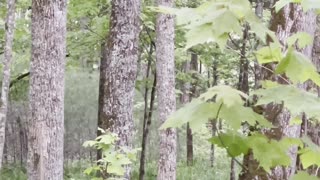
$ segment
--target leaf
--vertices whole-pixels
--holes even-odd
[[[275,7],[276,12],[278,12],[285,6],[290,3],[295,2],[299,2],[302,0],[280,0],[276,2]]]
[[[305,136],[303,136],[302,139],[302,141],[308,146],[304,148],[300,150],[299,149],[300,159],[302,164],[305,169],[313,165],[315,165],[320,166],[320,147],[314,143],[312,141],[309,137]]]
[[[256,53],[256,56],[259,63],[261,64],[274,62],[278,62],[282,59],[282,55],[281,48],[278,44],[274,43],[271,43],[270,45],[259,49]]]
[[[120,165],[116,164],[111,164],[108,166],[108,170],[107,168],[108,173],[113,174],[119,176],[123,176],[125,172],[124,168]]]
[[[282,142],[282,141],[269,140],[268,138],[261,134],[255,134],[253,135],[248,137],[248,144],[249,146],[252,150],[254,157],[259,163],[259,165],[263,168],[268,172],[270,171],[270,168],[280,165],[287,166],[291,164],[290,158],[287,154],[288,146],[287,144]]]
[[[220,147],[224,148],[228,151],[228,155],[231,155],[232,157],[236,157],[242,154],[247,154],[249,150],[249,148],[246,141],[247,141],[246,137],[236,134],[232,132],[228,132],[228,133],[219,134],[219,135],[209,139],[209,143],[210,142],[219,146]]]
[[[292,117],[293,116],[299,116],[303,111],[309,118],[313,118],[320,119],[320,101],[317,95],[305,91],[293,86],[289,85],[281,85],[279,84],[278,86],[266,89],[260,89],[252,92],[260,97],[256,105],[262,105],[272,103],[272,102],[278,104],[284,103],[284,107],[288,109],[290,112]]]
[[[253,126],[257,124],[261,125],[264,127],[268,127],[268,128],[272,127],[271,123],[264,118],[263,116],[256,113],[251,108],[238,105],[236,106],[227,107],[223,106],[221,109],[221,111],[219,115],[219,118],[224,119],[227,124],[231,126],[232,129],[236,130],[240,129],[242,122],[246,121],[248,123]]]
[[[238,105],[242,105],[244,104],[244,100],[248,99],[248,95],[244,93],[229,86],[221,85],[217,86],[210,88],[206,92],[200,95],[198,99],[205,101],[207,101],[212,98],[215,97],[215,102],[221,102],[228,107],[232,106],[236,104]]]
[[[303,9],[305,12],[312,9],[318,10],[320,9],[320,5],[318,0],[299,0],[301,1],[301,5],[303,8]]]
[[[314,150],[310,149],[312,148],[306,147],[308,148],[305,148],[299,151],[300,155],[300,159],[303,167],[305,169],[313,165],[315,165],[320,166],[320,151]]]
[[[199,44],[201,44],[213,41],[215,40],[211,37],[213,37],[212,24],[210,23],[208,23],[194,28],[190,30],[186,33],[186,38],[187,40],[185,49],[189,49],[189,48]]]
[[[297,41],[298,47],[299,48],[301,49],[304,48],[309,45],[312,45],[313,43],[313,37],[309,34],[305,32],[298,32],[291,36],[287,39],[288,46],[293,46]]]
[[[298,173],[291,177],[290,180],[319,180],[317,177],[309,175],[307,172],[303,171],[298,171]]]
[[[275,71],[278,75],[279,74],[285,73],[288,78],[295,83],[303,83],[308,80],[312,80],[315,84],[320,85],[320,77],[317,71],[315,66],[312,63],[306,56],[299,52],[293,50],[293,48],[289,48],[285,58],[281,60]]]
[[[302,119],[298,116],[297,116],[293,118],[292,117],[289,124],[290,126],[297,125],[301,125],[302,123]]]
[[[198,129],[205,123],[210,119],[216,117],[217,111],[220,105],[201,101],[202,100],[196,99],[189,103],[185,106],[186,107],[181,108],[170,116],[169,117],[167,121],[159,128],[161,129],[165,129],[170,127],[174,128],[176,127],[180,127],[188,122],[189,122],[191,127],[195,131]]]

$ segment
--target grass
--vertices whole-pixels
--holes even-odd
[[[218,154],[215,165],[212,169],[210,166],[209,157],[205,159],[201,158],[195,160],[194,165],[190,167],[186,166],[186,162],[180,161],[177,165],[177,180],[229,180],[230,164],[230,158],[228,158],[223,154]],[[66,164],[64,170],[64,180],[88,180],[90,179],[83,174],[84,169],[90,165],[89,161],[79,161]],[[1,170],[0,177],[1,180],[27,180],[26,169],[17,165],[7,165]],[[145,180],[155,180],[157,173],[157,163],[154,161],[146,163],[146,171]],[[132,180],[138,180],[139,175],[138,173],[139,163],[134,164],[134,169],[132,173]]]

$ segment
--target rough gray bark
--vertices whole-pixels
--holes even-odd
[[[133,128],[133,103],[138,57],[138,38],[140,30],[140,24],[139,20],[140,12],[140,0],[134,0],[130,1],[122,0],[112,0],[111,3],[112,6],[110,22],[110,28],[108,40],[105,47],[106,53],[101,64],[99,99],[99,108],[98,127],[105,129],[109,129],[118,135],[119,139],[117,145],[130,147],[132,146]],[[130,167],[127,167],[125,178],[130,179]]]
[[[30,77],[29,106],[30,114],[28,125],[28,163],[27,167],[28,171],[28,179],[33,180],[63,180],[63,154],[64,132],[64,79],[65,65],[66,43],[66,0],[32,0],[32,55],[30,69]]]
[[[175,85],[175,75],[174,52],[174,18],[172,15],[164,14],[157,14],[156,25],[156,60],[157,78],[158,82],[157,86],[158,108],[158,118],[161,123],[165,122],[169,115],[174,112],[176,108]],[[176,180],[176,147],[177,141],[176,130],[172,128],[168,128],[168,129],[160,131],[160,144],[159,153],[160,155],[158,165],[158,173],[157,180]],[[160,6],[172,7],[174,0],[157,0],[157,4]]]
[[[279,13],[273,14],[273,17],[271,21],[271,28],[276,34],[279,40],[283,44],[285,44],[287,38],[291,35],[300,31],[306,32],[313,36],[315,31],[315,14],[311,12],[304,13],[301,6],[293,4],[289,4],[282,9]],[[273,123],[277,128],[274,128],[270,131],[266,132],[266,135],[270,138],[276,139],[280,139],[285,136],[286,137],[299,137],[301,125],[289,126],[290,115],[288,111],[284,109],[282,105],[269,104],[264,109],[267,119]],[[240,179],[273,179],[277,180],[288,179],[294,174],[296,169],[297,151],[297,147],[291,147],[288,153],[290,155],[292,163],[289,167],[275,167],[269,175],[260,168],[258,168],[258,164],[251,157],[245,165],[247,166],[249,171],[243,173]],[[268,80],[272,80],[276,81],[280,83],[285,83],[282,79],[276,76],[269,72],[263,71],[262,74],[262,79]],[[306,56],[311,57],[312,53],[312,46],[308,46],[306,49],[301,50]],[[267,64],[266,66],[270,69],[274,69],[274,64]]]
[[[15,4],[16,4],[15,0],[7,0],[7,14],[5,28],[5,43],[4,52],[3,71],[3,75],[1,91],[0,108],[0,170],[2,166],[3,153],[5,141],[5,129],[7,118],[8,104],[8,100],[10,81],[10,67],[12,60],[12,54],[13,54],[12,50],[14,34],[15,18]]]

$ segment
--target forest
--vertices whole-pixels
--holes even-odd
[[[320,0],[0,0],[0,78],[1,82],[0,105],[0,180],[204,180],[316,180],[320,178]]]

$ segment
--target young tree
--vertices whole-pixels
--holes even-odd
[[[304,13],[300,5],[292,4],[287,5],[277,13],[274,13],[271,22],[271,30],[275,32],[279,40],[283,44],[285,44],[288,37],[298,32],[306,32],[313,36],[315,32],[316,22],[315,23],[316,18],[314,13],[310,12]],[[290,125],[289,121],[290,119],[290,114],[282,105],[272,104],[268,104],[264,109],[265,115],[268,120],[272,122],[277,127],[266,133],[269,138],[280,139],[285,136],[286,137],[299,137],[301,125]],[[292,147],[289,152],[292,162],[291,166],[287,167],[275,167],[269,175],[261,169],[257,170],[258,168],[256,163],[253,158],[249,158],[244,164],[247,168],[245,172],[240,175],[239,179],[254,179],[255,177],[264,178],[268,177],[274,179],[287,179],[295,173],[296,169],[297,151],[297,147]],[[269,71],[262,71],[262,79],[267,80],[273,80],[283,84],[287,83],[284,78],[280,78]],[[312,52],[312,46],[309,46],[302,50],[303,54],[311,58]],[[274,64],[267,64],[266,68],[270,69],[274,69]],[[305,87],[302,84],[301,87]]]
[[[32,54],[30,70],[30,82],[29,101],[30,115],[28,125],[29,125],[28,140],[28,178],[34,180],[46,179],[59,180],[63,180],[63,154],[64,132],[64,79],[65,67],[66,45],[66,0],[32,0]]]
[[[6,33],[5,37],[4,58],[3,64],[2,83],[1,91],[0,108],[0,168],[1,170],[2,163],[3,151],[5,140],[5,130],[7,118],[8,104],[8,100],[10,81],[10,67],[12,59],[12,53],[13,37],[14,33],[15,17],[15,11],[16,1],[14,0],[8,0],[7,3],[8,9],[6,21]]]
[[[157,86],[158,108],[159,114],[158,118],[161,123],[165,122],[168,117],[171,113],[175,111],[176,107],[175,84],[175,75],[174,52],[174,17],[171,15],[158,13],[156,21],[156,60],[157,78],[158,82]],[[160,147],[159,151],[160,155],[158,165],[158,173],[157,180],[176,180],[176,145],[177,141],[176,130],[172,128],[168,128],[160,131]],[[174,0],[157,0],[157,4],[160,6],[172,7]]]
[[[105,57],[102,58],[101,66],[99,98],[99,109],[98,126],[104,129],[108,129],[117,134],[119,138],[118,145],[132,147],[133,127],[133,103],[138,57],[138,40],[140,29],[139,17],[140,15],[140,1],[138,0],[129,1],[123,0],[111,0],[112,9],[111,12],[109,36],[105,47]],[[126,178],[130,179],[130,169],[128,166],[126,173]]]
[[[15,19],[15,4],[16,4],[15,0],[7,0],[7,4],[8,8],[7,13],[5,31],[6,29],[5,36],[4,58],[3,65],[3,77],[1,90],[0,109],[0,170],[2,166],[3,152],[5,141],[5,128],[7,119],[8,103],[8,98],[10,82],[10,67],[12,59],[12,50],[14,33]]]

